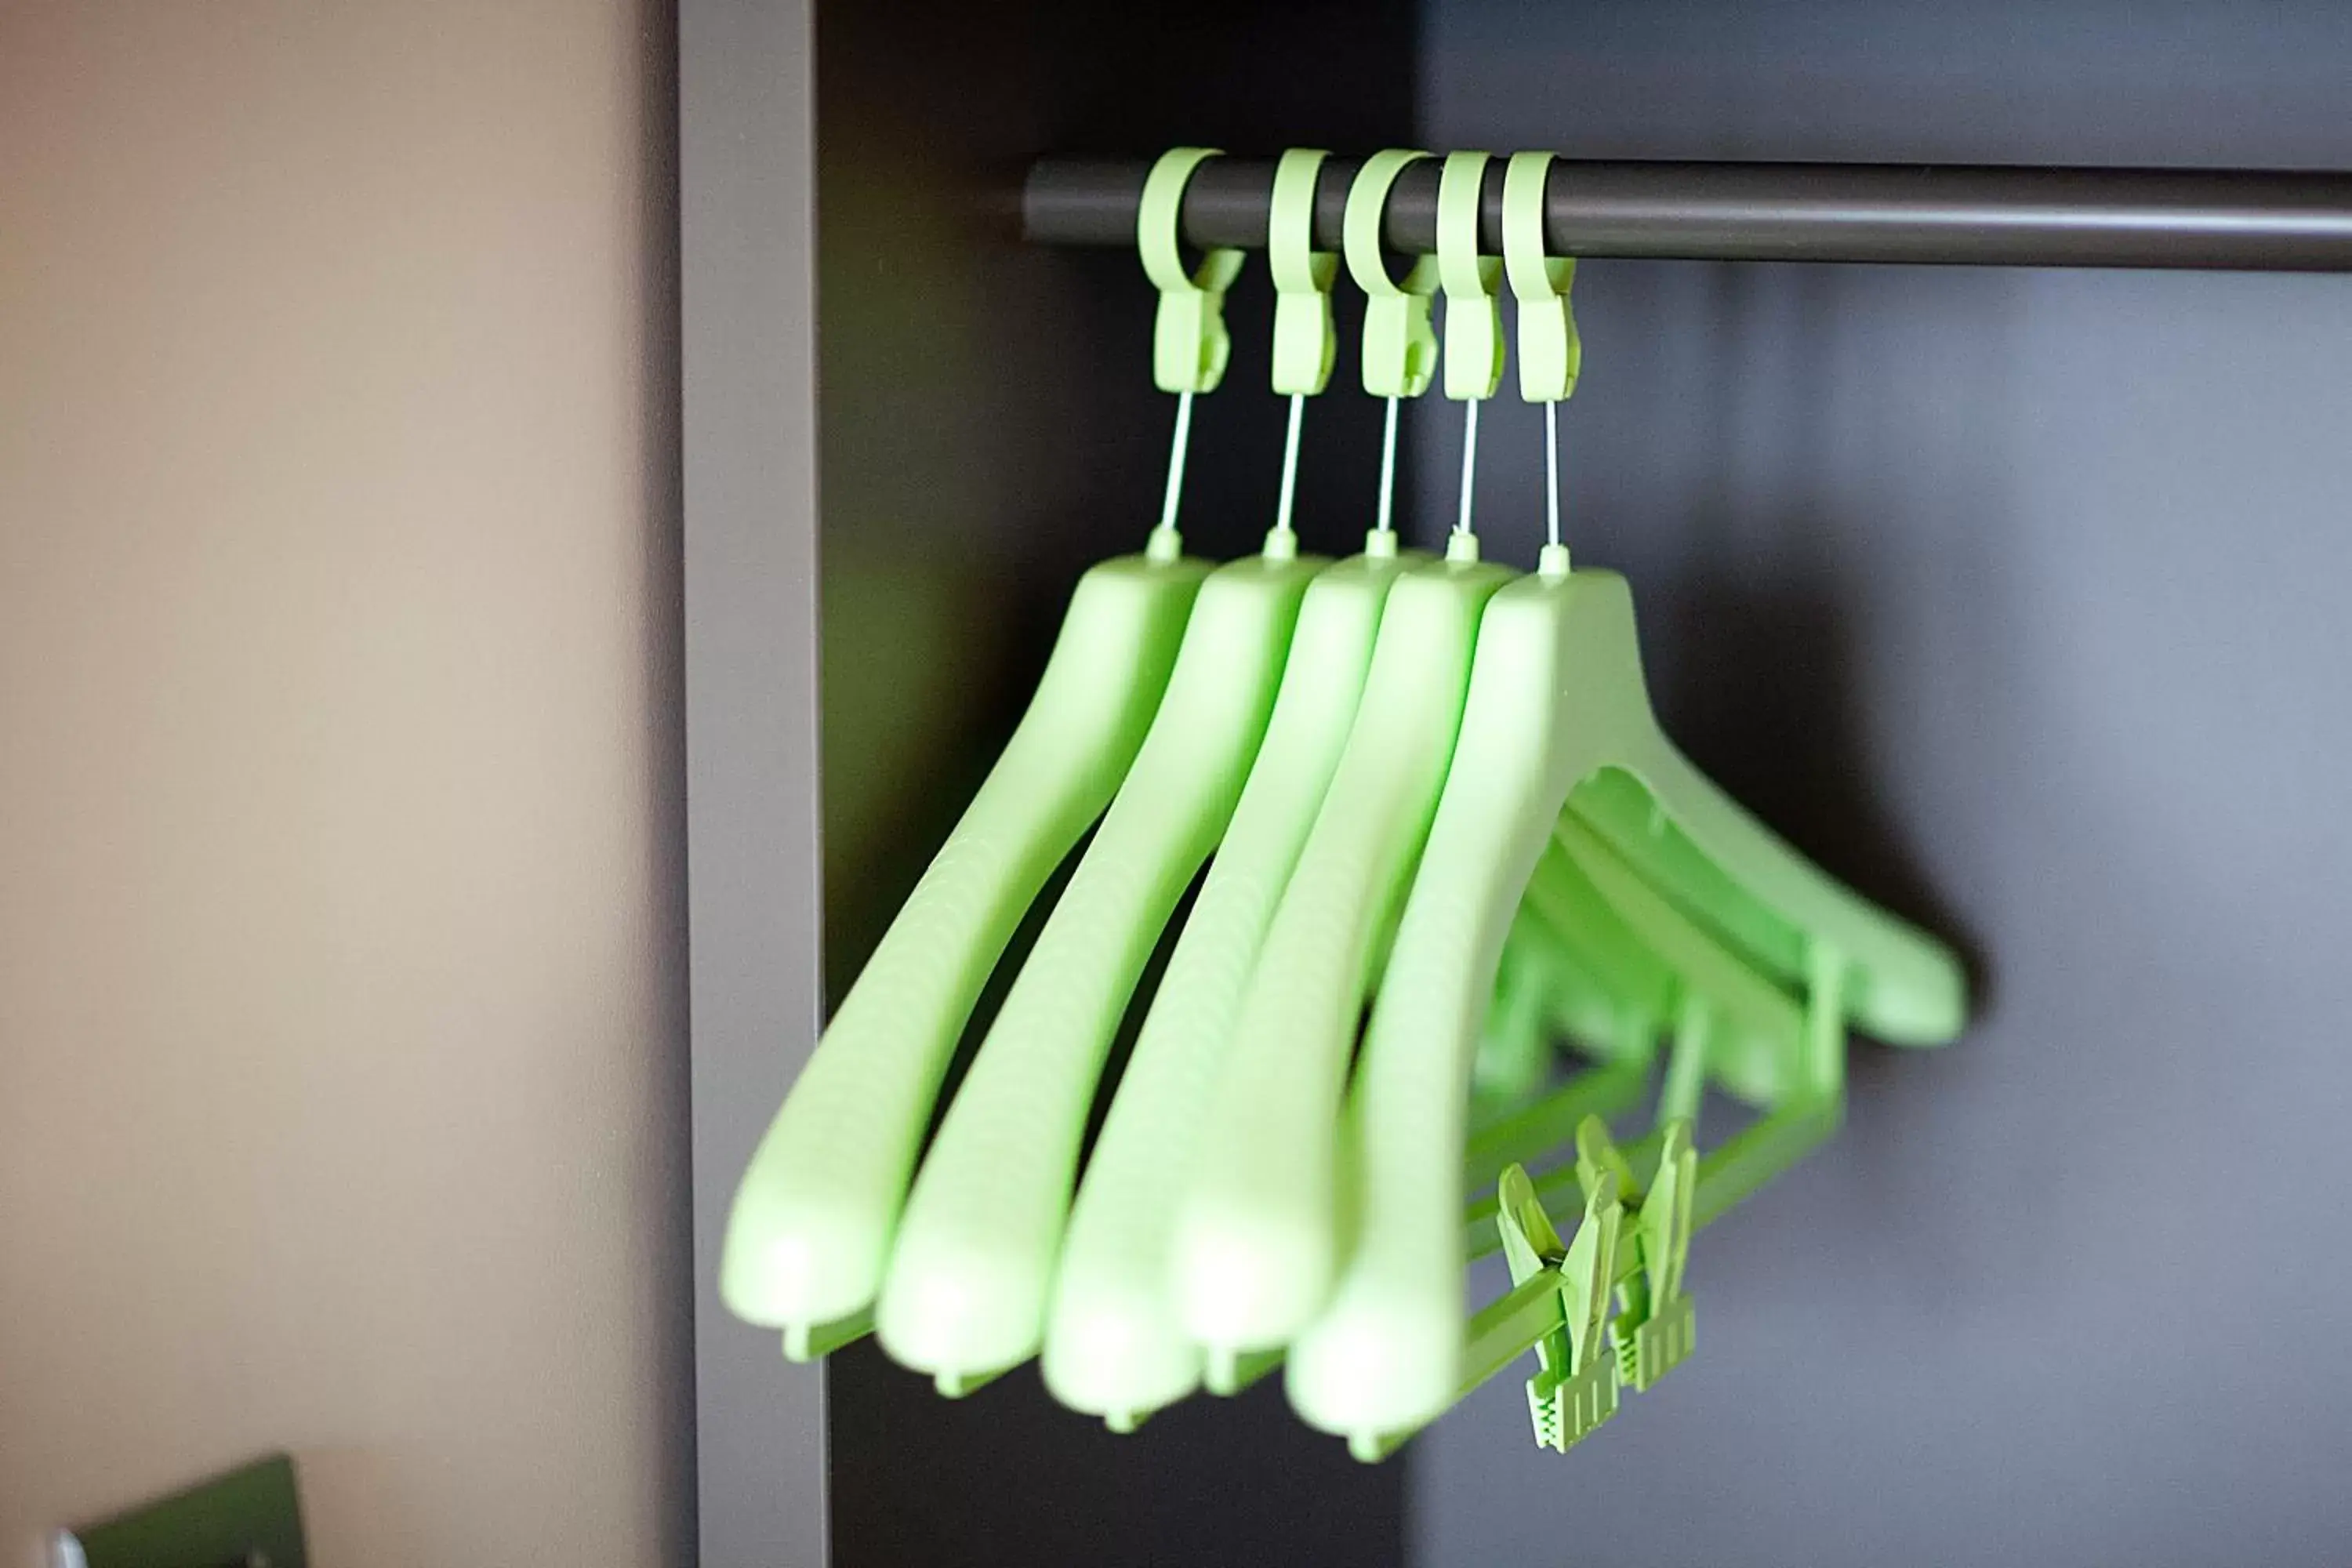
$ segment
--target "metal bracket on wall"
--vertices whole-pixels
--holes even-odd
[[[293,1462],[279,1454],[105,1521],[56,1533],[50,1544],[50,1568],[308,1568]]]

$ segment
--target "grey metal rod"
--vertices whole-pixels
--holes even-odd
[[[1555,254],[1583,257],[2252,270],[2352,270],[2352,172],[1589,161],[1561,159],[1552,165],[1546,193],[1546,237]],[[1130,246],[1148,161],[1051,160],[1034,164],[1022,196],[1025,237],[1046,244]],[[1264,247],[1274,162],[1221,157],[1203,164],[1188,185],[1181,216],[1184,237],[1193,246]],[[1403,254],[1433,249],[1437,166],[1433,159],[1411,166],[1393,187],[1384,226],[1388,247]],[[1317,192],[1317,242],[1337,247],[1354,160],[1327,161]],[[1502,158],[1489,163],[1482,207],[1485,248],[1499,250]]]

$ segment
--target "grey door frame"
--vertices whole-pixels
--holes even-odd
[[[784,1363],[775,1336],[732,1319],[716,1297],[718,1254],[732,1188],[790,1079],[815,1042],[821,1005],[820,956],[815,420],[814,53],[809,0],[679,0],[678,68],[683,502],[698,1538],[702,1568],[822,1568],[828,1556],[822,1372]]]

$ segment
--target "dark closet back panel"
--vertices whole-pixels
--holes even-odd
[[[1949,1051],[1926,1057],[1859,1048],[1845,1132],[1693,1247],[1700,1349],[1689,1364],[1565,1461],[1531,1448],[1516,1385],[1493,1384],[1417,1446],[1411,1518],[1423,1568],[1564,1563],[1736,1565],[2341,1564],[2352,1538],[2352,1364],[2342,1194],[2352,1186],[2349,934],[2352,931],[2352,626],[2342,608],[2352,562],[2352,279],[1594,262],[1579,268],[1585,375],[1562,426],[1570,539],[1583,559],[1632,575],[1661,708],[1690,752],[1763,816],[1859,886],[1962,941],[1980,963],[1979,1019]],[[1594,156],[2352,167],[2352,11],[2335,4],[1728,4],[1557,7],[1438,0],[1424,31],[1423,133],[1436,147],[1554,147]],[[1506,398],[1482,433],[1482,510],[1497,552],[1527,563],[1539,529],[1540,424]],[[1456,425],[1424,411],[1424,508],[1451,505]]]
[[[1191,1403],[1118,1439],[1050,1405],[1030,1368],[952,1405],[864,1347],[832,1369],[837,1563],[2339,1563],[2352,1515],[2335,1462],[2352,1444],[2352,1360],[2339,1353],[2352,1271],[2340,1248],[2352,973],[2336,952],[2352,924],[2352,705],[2344,702],[2352,279],[1592,262],[1578,280],[1587,375],[1563,423],[1571,543],[1635,578],[1660,707],[1697,759],[1833,870],[1969,948],[1983,987],[1979,1026],[1941,1057],[1858,1055],[1848,1131],[1694,1251],[1703,1348],[1686,1369],[1567,1460],[1532,1448],[1516,1379],[1498,1380],[1392,1465],[1367,1470],[1293,1422],[1272,1388],[1234,1405]],[[2352,166],[2352,15],[2333,5],[1806,5],[1245,6],[995,8],[838,1],[818,16],[826,972],[837,995],[1010,726],[1079,569],[1139,542],[1156,506],[1170,407],[1144,375],[1150,297],[1125,257],[1023,249],[1003,203],[1038,153],[1149,154],[1171,143],[1544,147],[1587,155]],[[1271,510],[1282,409],[1264,385],[1267,292],[1256,264],[1233,299],[1237,355],[1226,388],[1202,405],[1185,525],[1203,552],[1246,550]],[[1344,551],[1369,517],[1378,408],[1349,394],[1310,412],[1301,524],[1313,544]],[[1538,426],[1506,396],[1486,427],[1479,514],[1492,555],[1528,563],[1540,517]],[[1423,538],[1452,510],[1455,411],[1414,411]]]

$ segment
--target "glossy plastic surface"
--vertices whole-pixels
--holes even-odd
[[[1156,712],[1208,563],[1131,556],[1100,563],[1081,578],[1036,693],[1005,750],[843,1000],[753,1157],[739,1187],[726,1237],[719,1287],[730,1309],[750,1321],[784,1329],[803,1354],[820,1326],[857,1314],[873,1302],[941,1078],[980,991],[1040,887],[1111,798]]]
[[[1849,893],[1779,844],[1689,766],[1656,727],[1641,675],[1629,592],[1614,574],[1566,572],[1565,553],[1546,551],[1548,571],[1511,584],[1487,603],[1456,751],[1368,1031],[1350,1110],[1358,1242],[1328,1308],[1291,1347],[1286,1383],[1294,1405],[1310,1423],[1364,1440],[1427,1422],[1454,1399],[1461,1372],[1461,1155],[1470,1064],[1507,931],[1575,786],[1605,769],[1638,779],[1658,811],[1749,898],[1788,914],[1815,940],[1876,974],[1879,986],[1932,1002],[1958,993],[1957,965],[1945,950]]]
[[[1230,358],[1230,336],[1223,316],[1224,296],[1243,268],[1243,252],[1235,248],[1209,248],[1190,267],[1183,257],[1179,224],[1183,191],[1199,166],[1220,154],[1216,149],[1180,146],[1160,155],[1147,176],[1137,213],[1135,234],[1139,260],[1160,297],[1155,317],[1153,363],[1155,384],[1165,393],[1211,392],[1220,384]]]
[[[1307,588],[1269,723],[1241,796],[1154,996],[1073,1205],[1053,1295],[1042,1364],[1048,1388],[1065,1404],[1129,1428],[1146,1414],[1193,1391],[1202,1379],[1202,1352],[1176,1318],[1171,1273],[1175,1218],[1181,1188],[1232,1037],[1234,1016],[1273,913],[1322,804],[1358,710],[1388,592],[1403,568],[1429,564],[1427,556],[1364,554],[1328,568]]]
[[[1178,1218],[1176,1289],[1181,1321],[1214,1358],[1274,1348],[1286,1342],[1321,1308],[1336,1266],[1341,1217],[1336,1210],[1339,1107],[1378,942],[1412,874],[1452,757],[1481,608],[1512,574],[1496,567],[1451,561],[1406,573],[1390,591],[1360,706],[1326,798],[1275,913],[1238,1012],[1228,1061],[1200,1136],[1200,1158]]]
[[[1491,399],[1499,386],[1505,364],[1505,349],[1496,289],[1502,268],[1500,258],[1478,254],[1478,221],[1484,171],[1490,155],[1480,152],[1456,152],[1446,154],[1441,177],[1436,254],[1446,306],[1444,327],[1444,395],[1454,401]]]
[[[1360,361],[1360,381],[1367,394],[1390,399],[1419,396],[1431,385],[1439,363],[1438,342],[1432,321],[1432,297],[1439,285],[1435,256],[1420,257],[1402,279],[1391,279],[1383,254],[1381,226],[1385,205],[1399,173],[1429,153],[1392,148],[1373,154],[1363,165],[1350,187],[1345,211],[1343,253],[1349,276],[1366,300]]]
[[[1337,339],[1330,291],[1339,264],[1337,253],[1312,249],[1311,229],[1316,184],[1327,153],[1318,150],[1294,149],[1285,152],[1277,164],[1269,214],[1268,268],[1276,293],[1270,379],[1274,392],[1287,395],[1316,395],[1325,391],[1336,359]]]
[[[894,1359],[938,1376],[946,1390],[996,1373],[1035,1352],[1042,1340],[1045,1302],[1088,1114],[1102,1066],[1136,982],[1181,894],[1223,833],[1264,733],[1302,598],[1324,561],[1259,556],[1218,568],[1199,589],[1164,695],[1134,762],[992,1021],[919,1170],[899,1227],[877,1313],[877,1334]]]

